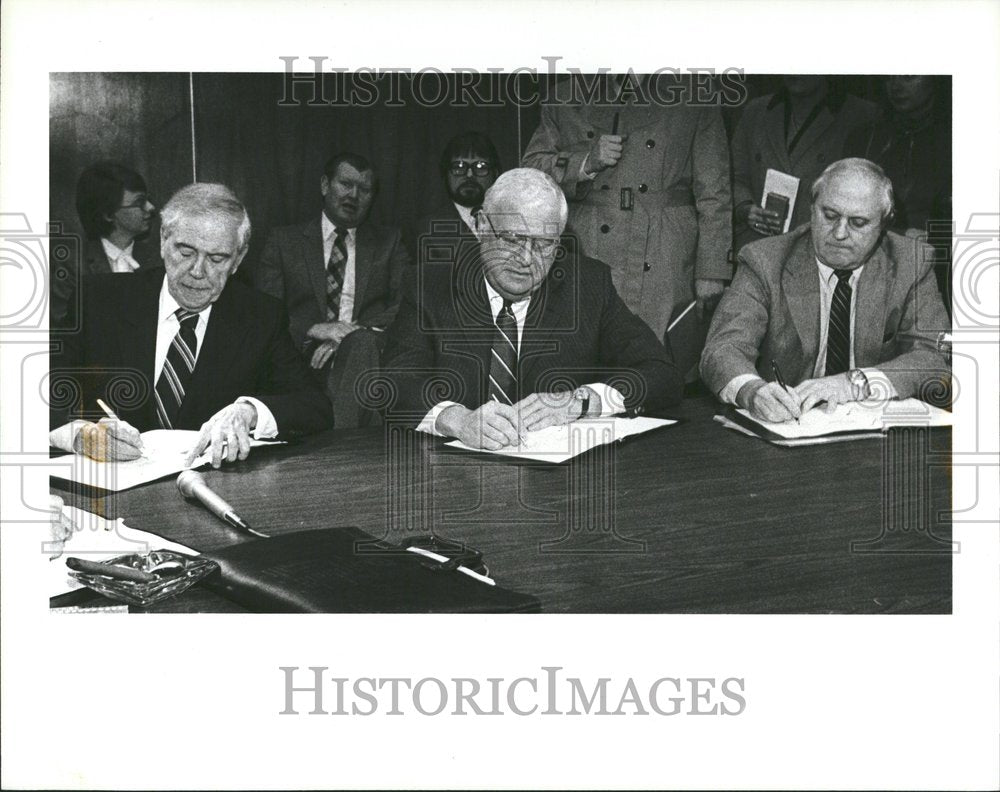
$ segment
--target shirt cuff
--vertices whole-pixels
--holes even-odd
[[[615,388],[603,383],[588,383],[583,386],[593,390],[601,401],[601,412],[599,416],[592,417],[606,417],[625,412],[624,397],[620,391]]]
[[[749,382],[763,379],[755,374],[746,374],[735,377],[727,383],[719,393],[719,400],[725,403],[735,405],[737,404],[736,397],[743,386]]]
[[[257,417],[255,428],[251,432],[253,438],[259,440],[276,438],[278,432],[278,428],[273,414],[267,406],[257,398],[245,396],[241,396],[236,401],[237,404],[244,403],[250,404],[256,409]]]
[[[416,431],[424,432],[436,436],[445,436],[436,430],[436,422],[441,412],[452,406],[455,406],[459,403],[448,401],[444,401],[435,405],[427,414],[416,428]]]
[[[869,399],[882,400],[894,399],[898,397],[898,393],[891,381],[882,370],[875,368],[862,368],[861,370],[867,378],[869,387]]]
[[[74,420],[49,432],[49,446],[69,452],[74,452],[73,443],[76,435],[87,422],[80,420]]]

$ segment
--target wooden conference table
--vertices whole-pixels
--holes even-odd
[[[256,449],[247,461],[204,472],[208,483],[256,528],[268,534],[339,525],[355,526],[391,542],[429,530],[480,549],[498,584],[539,597],[544,612],[729,613],[951,613],[952,602],[950,429],[895,429],[887,438],[787,449],[726,430],[710,419],[717,408],[710,398],[689,398],[673,414],[681,423],[590,452],[564,464],[528,463],[446,449],[441,439],[385,427],[324,433],[287,446]],[[179,494],[172,478],[101,498],[69,497],[77,505],[206,552],[249,540]],[[150,611],[237,612],[242,608],[198,585]]]

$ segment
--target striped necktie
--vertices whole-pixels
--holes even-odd
[[[345,276],[346,265],[348,254],[345,240],[347,233],[346,229],[335,228],[335,238],[327,265],[327,321],[335,321],[339,319],[340,300]]]
[[[853,270],[833,270],[838,280],[832,298],[829,318],[825,375],[830,376],[846,372],[849,368],[851,344],[850,331],[850,320],[852,293],[852,288],[849,281]]]
[[[175,313],[179,323],[179,329],[170,346],[155,388],[157,415],[161,428],[172,429],[175,422],[196,362],[197,348],[197,340],[195,330],[199,315],[179,307]]]
[[[496,332],[492,346],[489,379],[489,396],[503,404],[514,404],[517,399],[517,380],[516,376],[518,355],[517,348],[517,324],[511,308],[512,302],[504,299],[503,305],[496,318]]]

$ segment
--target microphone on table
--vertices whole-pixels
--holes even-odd
[[[197,500],[219,518],[236,529],[262,538],[269,538],[268,536],[255,530],[236,513],[234,509],[209,486],[201,474],[193,470],[185,470],[180,473],[177,479],[177,486],[182,495],[186,498],[192,498]]]

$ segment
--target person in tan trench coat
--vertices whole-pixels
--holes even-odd
[[[731,194],[728,144],[718,106],[696,106],[682,93],[651,85],[650,77],[623,92],[616,80],[606,79],[613,101],[567,101],[573,77],[557,85],[555,101],[543,105],[541,121],[522,158],[522,165],[546,171],[562,186],[570,205],[570,223],[586,255],[601,260],[611,269],[613,283],[626,305],[649,325],[661,341],[669,322],[697,296],[701,304],[715,303],[733,272],[728,257],[731,241]],[[663,99],[680,98],[670,107]]]

